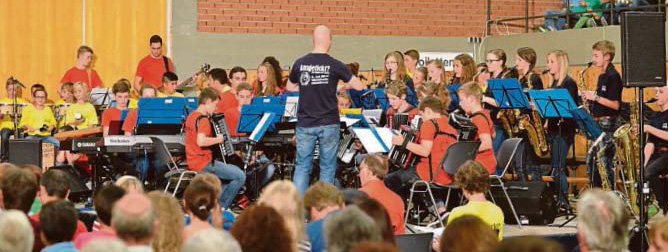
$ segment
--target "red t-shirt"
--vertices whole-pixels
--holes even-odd
[[[238,106],[238,102],[234,94],[229,90],[219,94],[220,101],[219,102],[217,106],[217,111],[215,111],[219,113],[223,113],[226,111],[230,108],[232,108],[236,109]]]
[[[62,83],[67,82],[73,82],[71,83],[80,82],[84,82],[88,86],[89,90],[95,87],[98,87],[102,85],[102,82],[96,71],[90,68],[90,77],[86,69],[80,69],[73,67],[66,71],[60,82]]]
[[[137,109],[131,109],[126,116],[126,117],[123,122],[122,129],[125,132],[132,132],[134,129],[136,125],[137,117]]]
[[[404,227],[403,223],[404,217],[404,203],[402,199],[395,193],[391,190],[386,187],[383,181],[379,180],[372,180],[363,185],[359,190],[368,194],[370,198],[378,200],[386,209],[389,215],[392,226],[395,234],[404,234]]]
[[[240,115],[240,111],[236,108],[229,108],[224,112],[225,118],[225,119],[228,129],[228,131],[232,136],[237,135],[247,135],[244,133],[240,133],[236,131]]]
[[[102,117],[101,126],[106,127],[104,126],[109,126],[111,121],[114,120],[120,120],[121,112],[121,110],[115,107],[114,107],[106,109],[102,114]]]
[[[431,167],[434,178],[434,182],[442,184],[448,184],[452,182],[452,176],[448,175],[443,169],[440,169],[440,162],[443,156],[446,152],[450,144],[456,142],[456,137],[457,131],[448,122],[446,117],[442,116],[436,120],[440,132],[450,134],[450,135],[436,134],[436,130],[432,122],[428,121],[424,121],[421,126],[419,135],[420,137],[420,141],[434,141],[430,152],[431,158]],[[430,180],[429,165],[429,157],[422,157],[416,168],[419,177],[423,180]]]
[[[113,239],[117,238],[116,234],[112,232],[106,231],[101,231],[97,230],[99,231],[95,231],[84,233],[79,234],[76,239],[73,240],[74,245],[77,249],[81,250],[87,243],[94,240],[103,239]]]
[[[207,117],[200,119],[196,128],[195,129],[196,120],[204,114],[194,111],[186,118],[185,127],[185,144],[187,163],[189,169],[195,171],[201,171],[212,159],[212,153],[209,147],[200,147],[197,143],[197,137],[198,133],[202,133],[209,138],[212,134],[211,125]]]
[[[476,139],[480,139],[480,134],[489,134],[492,139],[494,136],[494,131],[493,126],[490,115],[488,110],[484,109],[479,114],[475,114],[471,116],[472,123],[476,125],[477,131]],[[480,162],[488,171],[492,175],[496,168],[496,159],[493,152],[493,149],[490,149],[477,153],[476,157],[476,161]]]
[[[77,226],[73,235],[72,240],[76,239],[78,236],[80,234],[88,232],[88,231],[85,225],[81,220],[77,220]],[[39,212],[35,214],[29,216],[31,220],[35,222],[39,228]]]
[[[138,64],[136,71],[136,76],[142,77],[142,83],[146,83],[158,88],[162,86],[162,76],[166,71],[164,62],[163,57],[167,56],[162,56],[158,58],[154,58],[150,55],[146,55]],[[168,58],[169,71],[174,71],[172,60]]]
[[[410,125],[410,124],[412,120],[418,113],[418,109],[414,107],[410,106],[408,111],[403,113],[408,113],[408,123],[405,125]],[[395,112],[394,108],[390,106],[386,112],[387,124],[388,128],[390,126],[392,122],[389,122],[393,119],[391,119],[396,112]]]

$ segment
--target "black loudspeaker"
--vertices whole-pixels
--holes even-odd
[[[553,223],[557,214],[556,201],[556,197],[553,190],[548,183],[539,181],[533,182],[509,181],[505,183],[506,189],[516,211],[520,219],[523,216],[528,219],[531,225],[544,225]],[[491,192],[496,204],[503,210],[505,222],[509,224],[515,224],[516,221],[506,198],[501,188],[497,186],[492,186]]]
[[[86,182],[88,179],[85,173],[73,166],[55,166],[50,169],[57,169],[63,171],[66,175],[68,183],[68,187],[70,188],[69,200],[73,202],[81,202],[91,195],[91,190],[86,186]]]
[[[38,166],[44,169],[46,169],[53,166],[55,162],[55,150],[52,144],[49,144],[40,140],[30,139],[19,139],[15,140],[10,140],[8,153],[9,157],[9,162],[18,166],[22,166],[30,164]]]
[[[622,74],[623,82],[625,87],[654,87],[666,85],[666,80],[665,17],[665,13],[647,12],[622,12],[621,36],[622,52],[622,66],[623,70]]]

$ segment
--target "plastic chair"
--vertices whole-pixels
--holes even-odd
[[[516,212],[513,204],[507,192],[503,179],[504,176],[513,161],[516,154],[519,146],[522,141],[522,138],[511,138],[504,141],[501,146],[496,156],[497,164],[503,166],[503,171],[501,175],[496,175],[494,174],[490,175],[490,180],[499,182],[496,184],[492,183],[491,187],[501,187],[507,200],[513,214],[520,228],[522,227],[521,222]],[[494,202],[494,200],[490,192],[490,196]]]

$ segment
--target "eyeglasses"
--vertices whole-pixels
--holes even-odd
[[[486,63],[490,63],[498,61],[502,61],[499,59],[486,59],[485,61]]]

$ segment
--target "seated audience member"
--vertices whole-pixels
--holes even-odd
[[[79,252],[128,252],[128,248],[123,242],[119,240],[114,238],[115,239],[104,239],[94,240],[87,243]]]
[[[629,240],[628,233],[628,228],[629,216],[626,212],[625,206],[622,200],[611,192],[607,192],[599,189],[591,189],[582,194],[577,204],[578,213],[577,234],[580,249],[584,252],[589,251],[607,251],[616,252],[627,251]]]
[[[32,250],[35,237],[34,236],[32,227],[29,220],[25,214],[17,210],[10,210],[5,212],[0,213],[0,227],[12,227],[10,228],[0,228],[0,247],[2,251],[21,252],[31,252]]]
[[[212,227],[208,220],[209,215],[215,208],[219,208],[215,195],[215,189],[207,183],[200,183],[191,183],[186,189],[184,193],[183,203],[185,211],[191,217],[190,224],[183,229],[183,240],[186,240],[197,232],[203,230],[207,229]]]
[[[46,204],[52,201],[64,200],[68,198],[70,192],[69,183],[66,173],[61,170],[55,169],[49,169],[41,176],[38,195],[42,204]],[[77,226],[74,235],[71,240],[73,240],[80,234],[88,231],[84,223],[81,220],[77,221]],[[29,217],[38,222],[40,218],[41,211]]]
[[[185,242],[184,246],[182,247],[181,252],[243,252],[239,244],[232,235],[226,232],[212,228],[210,228],[198,232]]]
[[[383,180],[389,169],[387,157],[377,154],[370,154],[362,161],[359,167],[359,175],[362,186],[360,190],[368,194],[370,198],[378,200],[387,211],[391,220],[391,226],[394,234],[402,234],[404,231],[404,226],[403,222],[404,218],[404,202],[397,194],[385,186]]]
[[[294,184],[290,181],[286,180],[278,180],[272,182],[263,189],[259,197],[257,203],[272,207],[278,211],[285,221],[292,238],[293,247],[297,248],[298,251],[311,251],[311,245],[305,233],[304,225],[305,221],[304,219],[305,215],[302,198]]]
[[[499,243],[496,250],[491,251],[498,252],[565,252],[563,247],[557,241],[550,239],[538,236],[521,236],[508,239],[505,239]],[[470,250],[466,250],[467,252]]]
[[[400,252],[398,248],[389,243],[381,242],[362,242],[351,250],[351,252]]]
[[[343,194],[332,184],[319,181],[312,185],[305,191],[304,198],[304,208],[307,212],[310,222],[306,224],[306,232],[310,243],[311,243],[311,252],[320,252],[325,250],[325,244],[323,234],[323,224],[326,217],[344,207]]]
[[[72,242],[72,238],[77,228],[77,213],[72,203],[64,200],[54,200],[43,205],[39,219],[42,241],[45,243],[46,247],[40,251],[44,252],[76,252],[77,250]]]
[[[243,251],[263,251],[286,252],[292,252],[297,250],[293,247],[292,238],[284,220],[273,207],[261,205],[254,205],[246,209],[241,213],[236,221],[232,226],[230,232],[240,244]],[[271,231],[267,232],[267,227],[271,227]]]
[[[210,216],[209,221],[214,227],[219,228],[221,227],[228,231],[235,219],[235,215],[229,210],[222,211],[222,208],[214,208]],[[207,183],[214,188],[214,194],[217,200],[222,192],[222,187],[220,179],[216,175],[209,173],[201,173],[192,178],[191,184],[200,182]],[[185,224],[186,226],[190,224],[190,216],[186,214],[185,219]]]
[[[389,214],[385,207],[376,199],[372,198],[367,198],[356,202],[355,206],[356,205],[363,211],[372,218],[373,218],[381,233],[384,242],[392,244],[395,244],[394,231],[393,227],[391,223],[391,219]]]
[[[157,225],[152,245],[153,251],[160,252],[176,252],[180,250],[182,243],[182,233],[184,226],[184,214],[177,199],[171,195],[160,191],[153,191],[146,194],[154,207],[157,221]]]
[[[648,252],[653,252],[668,251],[668,217],[662,216],[650,221],[648,237],[649,239],[649,247]]]
[[[364,192],[354,188],[346,188],[340,191],[343,195],[344,203],[345,206],[353,205],[362,200],[369,198],[368,194]]]
[[[455,181],[460,187],[464,196],[468,201],[467,205],[460,206],[453,209],[448,217],[448,224],[459,217],[465,215],[473,215],[480,218],[498,233],[498,239],[502,239],[502,235],[504,220],[504,216],[502,210],[493,203],[487,200],[485,196],[489,189],[490,185],[489,178],[489,174],[485,168],[477,161],[470,160],[461,165],[455,176]]]
[[[185,96],[181,93],[177,92],[176,90],[178,83],[178,77],[174,72],[168,71],[163,74],[162,79],[162,90],[157,95],[157,97],[183,97]]]
[[[2,192],[4,208],[6,210],[19,210],[25,214],[29,212],[32,204],[36,197],[39,187],[38,183],[33,173],[25,169],[11,168],[5,168],[4,171],[3,178],[0,182]],[[39,252],[44,246],[42,242],[38,237],[40,237],[38,222],[30,219],[30,223],[33,229],[33,236],[38,238],[34,239],[33,252]],[[12,167],[8,165],[2,165],[6,166]]]
[[[435,251],[442,252],[488,252],[492,251],[498,246],[499,240],[497,232],[481,219],[472,215],[464,215],[449,222],[440,237],[436,236],[435,235],[432,247]]]
[[[97,239],[116,238],[115,232],[111,226],[112,210],[115,203],[127,193],[121,188],[115,185],[105,185],[97,190],[93,198],[94,208],[97,215],[97,222],[99,225],[98,229],[91,232],[79,234],[74,240],[75,247],[78,249],[82,249],[88,243]]]
[[[357,246],[360,242],[369,241],[375,242],[382,241],[380,231],[374,220],[356,206],[350,206],[336,214],[325,220],[324,229],[326,245],[326,251],[331,252],[349,252],[353,247]]]
[[[151,244],[155,231],[155,218],[154,209],[149,199],[144,195],[136,193],[128,193],[119,200],[113,207],[111,223],[116,233],[117,237],[124,241],[128,247],[128,251],[151,251]]]
[[[123,189],[127,193],[144,193],[144,191],[143,184],[137,178],[133,176],[125,175],[116,180],[115,185]]]

